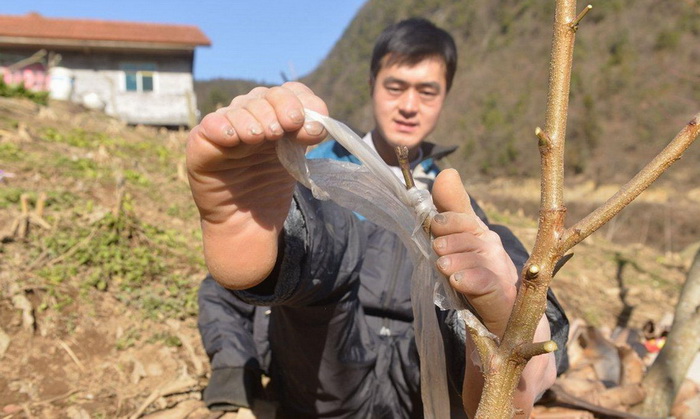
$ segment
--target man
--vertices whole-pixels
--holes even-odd
[[[204,397],[210,408],[250,404],[250,393],[259,382],[261,368],[270,375],[281,414],[291,417],[422,417],[418,361],[413,331],[410,298],[411,261],[397,236],[330,202],[315,200],[307,189],[297,185],[277,160],[274,143],[285,135],[306,146],[320,143],[326,134],[321,125],[304,121],[303,107],[327,114],[325,103],[300,83],[287,83],[280,87],[253,89],[249,94],[235,98],[229,106],[205,117],[189,136],[187,153],[191,190],[200,212],[206,262],[211,274],[200,290],[200,331],[212,365],[212,376]],[[439,173],[434,161],[440,152],[425,140],[436,125],[455,72],[457,55],[452,37],[424,19],[409,19],[386,29],[376,43],[372,59],[370,81],[375,127],[364,139],[392,167],[398,166],[393,147],[405,144],[419,184],[430,188],[439,213],[431,223],[438,269],[449,278],[451,286],[465,295],[491,332],[502,336],[515,298],[518,273],[528,256],[519,241],[506,228],[489,225],[479,208],[474,209],[455,170]],[[472,344],[452,312],[439,312],[450,372],[450,386],[461,396],[464,409],[470,415],[476,411],[483,384],[478,368],[471,360]],[[562,357],[549,354],[533,358],[525,369],[514,403],[527,414],[538,395],[552,384]],[[555,339],[563,349],[568,322],[553,297],[536,333],[535,341]],[[332,140],[320,145],[312,154],[346,160],[355,159]]]

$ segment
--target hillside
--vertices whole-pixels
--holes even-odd
[[[196,287],[204,272],[197,218],[182,171],[185,133],[129,127],[103,114],[58,102],[44,108],[26,100],[0,98],[0,324],[0,407],[3,417],[20,407],[17,417],[86,417],[126,417],[136,412],[151,392],[171,383],[183,384],[177,394],[200,390],[206,363],[195,327]]]
[[[0,331],[0,410],[3,418],[35,417],[112,418],[167,411],[168,417],[206,418],[209,413],[198,403],[209,369],[196,329],[196,288],[204,273],[197,215],[182,173],[183,150],[186,133],[127,126],[100,113],[53,101],[47,108],[22,99],[0,98]],[[615,245],[602,236],[590,238],[576,249],[576,255],[558,276],[554,287],[571,319],[581,318],[591,325],[613,328],[616,324],[638,327],[671,311],[693,251],[661,253],[647,247]],[[493,221],[511,226],[529,247],[534,239],[536,221],[517,212],[499,211],[488,201],[481,201]]]
[[[442,121],[434,135],[435,142],[460,145],[459,155],[451,159],[454,166],[471,178],[490,178],[494,176],[538,176],[539,159],[533,130],[544,122],[554,2],[504,0],[485,2],[442,0],[419,1],[415,0],[390,1],[370,0],[360,11],[340,40],[319,67],[304,80],[329,103],[331,114],[363,131],[371,127],[367,85],[369,61],[374,40],[383,27],[406,17],[422,15],[448,30],[456,38],[460,59],[455,81]],[[700,54],[700,0],[661,1],[651,0],[591,0],[593,8],[577,31],[568,132],[567,163],[568,172],[598,183],[626,181],[676,134],[700,109],[700,75],[697,64]],[[665,180],[674,182],[681,188],[690,187],[685,180],[697,178],[700,170],[700,147],[694,147]]]

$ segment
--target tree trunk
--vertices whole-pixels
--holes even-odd
[[[680,294],[679,302],[676,307],[673,325],[664,346],[642,382],[647,394],[645,400],[633,409],[636,413],[649,417],[668,417],[676,396],[687,374],[688,369],[694,358],[700,349],[700,329],[699,325],[700,315],[700,249],[696,254]]]

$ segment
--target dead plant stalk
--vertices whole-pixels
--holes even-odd
[[[564,228],[566,210],[563,197],[564,173],[564,148],[575,35],[581,20],[590,9],[590,5],[577,15],[576,0],[556,0],[545,129],[536,128],[541,158],[541,199],[538,232],[532,253],[521,274],[521,285],[502,341],[498,344],[489,338],[470,331],[484,368],[485,383],[476,418],[510,418],[516,413],[512,403],[514,391],[520,379],[522,371],[530,358],[556,350],[556,344],[549,342],[532,343],[535,330],[545,310],[547,290],[555,273],[568,258],[566,253],[572,248],[607,222],[642,192],[670,166],[696,138],[700,130],[700,113],[684,127],[666,148],[616,194],[600,207],[568,229]]]

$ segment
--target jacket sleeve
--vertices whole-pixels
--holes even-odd
[[[217,283],[209,274],[200,286],[198,294],[199,313],[198,318],[198,325],[203,345],[210,360],[211,368],[211,376],[208,384],[203,393],[203,400],[210,410],[237,410],[240,406],[251,407],[255,396],[261,392],[261,375],[267,356],[264,347],[256,343],[256,333],[265,332],[265,328],[255,328],[259,318],[264,315],[264,309],[247,304],[234,297],[231,292]]]

